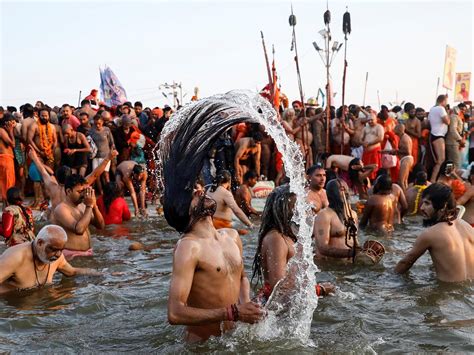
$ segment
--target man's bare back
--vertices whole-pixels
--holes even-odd
[[[383,195],[379,194],[375,194],[370,196],[365,206],[363,215],[361,219],[360,226],[363,228],[368,225],[373,229],[377,231],[385,232],[389,232],[393,231],[393,224],[394,208],[396,208],[395,201],[395,197],[391,194],[387,194]]]

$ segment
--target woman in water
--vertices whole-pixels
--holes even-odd
[[[123,221],[127,221],[131,219],[131,214],[127,204],[123,196],[123,192],[119,185],[115,182],[110,182],[105,185],[104,194],[100,196],[97,200],[97,205],[100,211],[104,218],[105,225],[116,224],[122,224]]]

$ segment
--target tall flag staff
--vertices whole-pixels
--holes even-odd
[[[274,88],[274,84],[272,78],[272,73],[270,67],[269,61],[264,38],[263,31],[260,31],[261,33],[262,44],[266,63],[268,79],[269,83],[268,84],[270,92],[270,96],[272,104],[273,104],[274,100],[274,93],[275,95]]]
[[[347,62],[347,42],[348,36],[351,32],[351,23],[350,14],[348,11],[346,5],[346,11],[343,16],[343,22],[344,44],[344,68],[343,73],[342,96],[342,114],[341,121],[342,119],[341,140],[341,154],[343,154],[344,142],[344,126],[346,122],[345,112],[344,108],[345,100],[345,93],[346,75],[348,63]]]

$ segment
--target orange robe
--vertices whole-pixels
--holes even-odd
[[[11,187],[15,186],[15,175],[14,156],[10,154],[0,154],[0,195],[5,202],[6,200],[7,190]]]

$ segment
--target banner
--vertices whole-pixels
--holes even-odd
[[[106,105],[110,107],[122,104],[127,101],[126,92],[119,80],[112,70],[107,66],[103,69],[104,70],[100,69],[100,76],[101,82],[100,87],[101,91],[101,95]]]
[[[469,100],[471,75],[471,74],[470,72],[468,73],[456,73],[455,92],[454,98],[456,102],[470,101]]]
[[[443,87],[449,90],[452,90],[454,85],[454,80],[453,82],[455,72],[456,54],[456,49],[447,45],[446,48],[445,61],[443,79]]]

